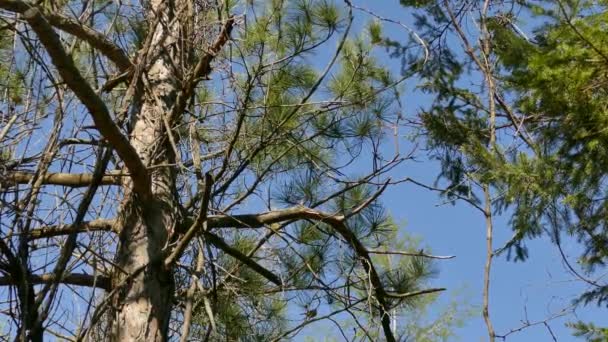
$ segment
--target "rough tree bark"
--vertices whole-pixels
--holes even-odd
[[[111,340],[122,341],[162,341],[166,339],[173,298],[173,282],[171,270],[165,268],[163,262],[163,251],[167,244],[170,233],[179,219],[175,191],[175,177],[171,167],[156,167],[150,170],[151,184],[151,198],[145,198],[131,191],[132,187],[131,180],[127,180],[123,186],[125,197],[119,216],[120,243],[117,256],[114,282],[123,282],[125,277],[131,277],[113,299],[115,312],[110,315],[112,330]],[[175,155],[168,138],[167,117],[175,104],[180,82],[174,61],[181,61],[185,53],[178,41],[181,23],[177,16],[185,9],[188,1],[165,1],[150,1],[149,23],[158,22],[151,30],[150,50],[137,63],[142,68],[139,86],[142,91],[142,101],[137,107],[130,142],[145,165],[172,165],[175,161]]]

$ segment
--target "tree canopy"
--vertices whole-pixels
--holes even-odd
[[[48,336],[70,339],[159,341],[169,339],[277,340],[292,337],[307,325],[322,320],[354,325],[355,336],[394,341],[402,334],[423,334],[391,328],[391,319],[412,308],[423,309],[442,288],[429,288],[428,281],[435,273],[431,257],[403,240],[379,199],[384,189],[400,181],[389,178],[389,171],[409,156],[381,153],[388,128],[397,126],[400,117],[397,87],[405,78],[394,77],[375,57],[374,51],[380,48],[370,30],[353,29],[354,11],[349,1],[270,1],[266,2],[160,1],[129,2],[0,0],[3,12],[2,63],[2,199],[1,263],[5,332],[10,338],[39,341]],[[440,329],[427,336],[447,333]]]
[[[567,271],[588,287],[572,304],[607,306],[608,286],[600,275],[608,258],[606,177],[608,126],[605,65],[607,2],[584,0],[485,2],[437,0],[393,1],[407,12],[408,18],[386,17],[356,1],[306,0],[237,1],[185,0],[162,1],[0,0],[0,313],[5,319],[0,332],[5,340],[40,341],[45,339],[131,341],[199,340],[264,341],[303,339],[311,327],[330,327],[344,340],[429,341],[448,340],[473,311],[454,302],[440,309],[436,298],[451,284],[434,285],[440,260],[454,257],[436,255],[395,220],[382,199],[387,189],[411,182],[421,191],[435,191],[449,202],[462,201],[478,212],[486,230],[481,311],[490,342],[524,329],[503,333],[494,328],[491,306],[493,264],[497,258],[535,262],[526,245],[530,239],[545,235],[560,252]],[[439,162],[436,184],[425,184],[400,173],[401,166],[419,159]],[[574,319],[569,322],[573,334],[593,342],[607,339],[607,330],[593,323]],[[514,237],[500,245],[495,240],[496,218],[508,216]],[[562,250],[563,240],[577,241],[583,252],[574,264]],[[429,99],[419,111],[404,104],[405,90]]]

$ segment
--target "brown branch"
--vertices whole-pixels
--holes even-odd
[[[258,214],[224,215],[208,215],[207,222],[208,229],[215,228],[260,228],[275,223],[299,219],[309,219],[322,221],[331,217],[340,219],[343,216],[333,216],[300,206]],[[74,232],[85,233],[83,232],[106,231],[112,231],[116,221],[112,219],[97,219],[99,220],[88,221],[70,229],[70,224],[48,226],[32,229],[29,233],[31,239],[44,238],[65,235]],[[177,233],[184,234],[187,227],[192,227],[192,222],[187,222],[177,227]]]
[[[198,277],[201,273],[203,269],[204,263],[204,252],[202,249],[202,243],[200,248],[197,252],[197,259],[195,268],[195,272],[191,278],[191,283],[186,295],[186,305],[183,313],[183,317],[182,332],[180,338],[180,342],[187,342],[192,322],[193,313],[192,313],[194,305],[193,302],[193,298],[196,292],[197,287]]]
[[[0,131],[0,141],[4,140],[5,137],[8,133],[13,124],[15,123],[18,117],[19,116],[15,113],[9,120],[2,129],[2,131]]]
[[[91,115],[96,127],[112,146],[125,164],[132,178],[135,192],[145,199],[151,197],[150,175],[133,147],[114,122],[107,108],[104,103],[81,75],[71,57],[67,55],[57,35],[37,8],[31,8],[23,13],[23,17],[35,32],[51,58],[52,62],[65,82],[87,109]]]
[[[367,207],[381,195],[385,190],[390,183],[391,179],[389,177],[386,182],[371,196],[366,200],[350,212],[346,217],[347,218],[354,216]]]
[[[214,227],[244,227],[253,228],[284,221],[300,219],[307,219],[319,221],[329,224],[343,238],[348,242],[355,251],[361,260],[363,268],[369,275],[371,284],[377,300],[382,310],[382,315],[381,320],[386,340],[391,342],[396,340],[392,332],[389,313],[390,309],[386,300],[387,294],[382,284],[380,277],[373,264],[370,255],[365,247],[352,231],[348,229],[345,223],[345,217],[341,215],[330,214],[302,206],[297,206],[291,208],[259,214],[214,217],[210,216],[208,219],[209,228]]]
[[[174,107],[168,118],[169,123],[172,123],[174,119],[184,111],[190,98],[191,98],[195,88],[200,80],[208,77],[212,70],[211,67],[211,63],[230,38],[230,34],[234,25],[234,17],[230,17],[224,24],[218,37],[208,50],[199,60],[188,78],[185,82],[182,91],[178,96]]]
[[[227,244],[222,238],[214,234],[209,232],[205,232],[204,235],[206,240],[227,254],[233,257],[249,267],[256,272],[261,275],[275,284],[279,286],[283,286],[281,279],[269,270],[259,264],[252,259],[248,257],[243,253]]]
[[[134,73],[134,69],[130,69],[132,70],[124,72],[112,77],[105,82],[101,89],[102,92],[109,92],[112,90],[121,83],[127,82],[130,78],[131,79]]]
[[[224,24],[220,33],[216,40],[209,49],[199,61],[193,71],[191,82],[196,82],[198,79],[207,77],[211,71],[210,64],[217,55],[228,41],[234,24],[234,17],[230,17]]]
[[[332,220],[328,223],[348,242],[349,242],[356,253],[361,260],[362,265],[364,269],[369,275],[370,282],[381,310],[381,321],[386,341],[391,342],[395,342],[396,340],[391,329],[390,308],[386,300],[387,294],[384,288],[378,273],[366,249],[352,231],[347,228],[343,220]]]
[[[518,120],[512,109],[497,91],[494,95],[495,99],[502,109],[506,112],[508,117],[512,124],[516,127],[516,131],[529,148],[535,152],[539,155],[538,146],[533,143],[533,140],[528,133],[522,130],[523,122],[525,120]]]
[[[427,289],[421,290],[408,292],[406,293],[402,293],[388,292],[387,291],[386,296],[392,298],[404,299],[426,294],[434,293],[444,291],[447,289],[445,288],[429,288],[431,289]]]
[[[83,173],[85,174],[59,173],[48,173],[43,177],[42,184],[49,185],[56,185],[74,187],[85,187],[90,185],[93,180],[93,174]],[[35,173],[17,171],[9,173],[0,177],[0,184],[3,186],[7,186],[19,184],[27,184],[35,177]],[[105,174],[101,180],[100,185],[120,185],[120,178],[127,175],[125,175],[119,173],[115,174]]]
[[[182,253],[186,248],[188,244],[198,231],[202,228],[205,232],[208,227],[204,225],[207,220],[207,214],[210,197],[211,189],[213,183],[213,179],[210,173],[206,173],[205,177],[202,203],[199,215],[195,221],[178,242],[177,245],[171,254],[165,259],[165,267],[170,268],[174,262],[178,260]]]
[[[90,287],[96,287],[108,291],[111,289],[111,281],[109,277],[99,275],[95,276],[87,274],[67,274],[58,282],[63,284]],[[31,284],[48,284],[56,282],[55,274],[44,274],[40,275],[30,275],[28,280],[29,280]],[[0,286],[18,285],[18,281],[9,276],[0,277]]]
[[[323,220],[330,217],[336,217],[331,215],[318,212],[314,210],[301,206],[297,206],[291,208],[279,210],[258,214],[224,215],[208,215],[207,222],[208,229],[217,228],[260,228],[275,223],[292,220],[301,219]],[[69,234],[75,231],[81,233],[99,231],[112,231],[116,220],[110,219],[100,219],[86,222],[69,230],[70,224],[58,225],[37,228],[30,231],[30,239],[44,238]],[[192,222],[187,222],[177,227],[177,233],[184,234],[187,228],[192,226]],[[338,219],[342,216],[337,216]]]
[[[370,253],[352,231],[347,228],[344,216],[331,214],[301,206],[295,207],[258,214],[249,214],[229,216],[225,215],[211,215],[207,217],[208,229],[225,227],[240,228],[257,228],[280,222],[306,219],[320,221],[332,226],[339,235],[350,244],[361,260],[363,267],[370,277],[370,281],[377,300],[383,312],[381,320],[385,336],[387,341],[396,341],[390,328],[390,318],[389,314],[390,308],[386,300],[388,298],[407,298],[428,293],[443,291],[443,289],[431,289],[403,294],[387,292],[384,288],[379,275],[371,260]],[[206,230],[204,235],[207,240],[221,250],[237,259],[274,283],[281,286],[283,282],[276,275],[236,249],[230,246],[220,237]],[[96,220],[84,224],[80,227],[74,228],[83,231],[91,231],[98,230],[111,231],[114,220]],[[31,231],[38,236],[66,234],[65,228],[59,227],[55,228],[43,228]],[[191,227],[193,225],[182,225],[182,234],[186,227]]]
[[[208,227],[210,228],[260,228],[272,224],[291,220],[306,219],[321,221],[332,219],[335,220],[342,220],[344,216],[338,215],[334,215],[325,213],[302,206],[296,206],[286,209],[276,210],[258,214],[224,215],[210,215],[208,218]]]
[[[421,257],[433,259],[451,259],[455,258],[455,255],[451,255],[443,256],[433,255],[422,252],[424,251],[414,252],[398,251],[384,250],[380,250],[368,249],[368,253],[372,254],[389,255],[401,255],[406,256]]]
[[[31,230],[29,238],[30,240],[70,234],[75,232],[80,233],[98,231],[112,231],[116,221],[109,219],[101,219],[92,221],[86,222],[74,227],[69,224],[44,227]],[[237,259],[274,283],[281,286],[282,282],[277,276],[244,254],[230,246],[222,239],[218,236],[209,232],[205,232],[205,238],[211,243],[226,253]],[[176,256],[167,258],[166,264],[172,264]],[[254,215],[246,215],[249,216],[256,216]]]
[[[84,222],[79,225],[74,226],[70,224],[57,225],[53,226],[48,226],[30,230],[29,235],[29,239],[31,240],[71,234],[72,233],[78,233],[100,231],[112,231],[115,220],[104,219],[92,220],[94,221]]]
[[[51,25],[56,28],[73,35],[85,41],[98,50],[114,63],[121,71],[125,71],[131,67],[132,63],[124,51],[110,40],[103,34],[71,18],[55,13],[41,13],[41,16]],[[17,0],[0,0],[0,8],[6,10],[17,13],[25,14],[25,12],[34,7],[30,4]]]

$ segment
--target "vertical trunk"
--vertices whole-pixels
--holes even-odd
[[[127,276],[131,277],[113,298],[113,312],[111,316],[112,333],[109,339],[119,341],[166,341],[174,293],[172,271],[165,269],[162,258],[171,230],[179,219],[175,192],[175,177],[171,167],[155,167],[150,169],[152,181],[152,199],[145,202],[132,193],[130,182],[124,185],[125,198],[119,214],[121,232],[116,263],[115,282],[121,283]],[[157,14],[161,16],[160,24],[149,29],[153,38],[147,61],[137,61],[143,66],[141,99],[130,140],[132,144],[146,165],[172,165],[175,161],[175,156],[168,138],[164,115],[170,113],[175,101],[179,84],[177,65],[183,52],[178,40],[179,22],[174,17],[183,1],[150,1],[149,23],[154,22]]]

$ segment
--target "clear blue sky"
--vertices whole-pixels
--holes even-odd
[[[488,341],[487,331],[481,316],[483,269],[485,258],[485,228],[484,219],[479,212],[464,203],[446,204],[438,195],[410,184],[388,188],[382,199],[397,222],[404,223],[402,229],[423,239],[423,244],[429,246],[436,255],[456,255],[455,259],[438,262],[440,273],[433,285],[449,288],[448,292],[441,295],[436,310],[456,297],[477,308],[478,314],[468,320],[465,326],[457,330],[458,341]],[[572,301],[587,288],[567,271],[557,248],[546,237],[529,242],[530,260],[516,263],[506,260],[506,254],[495,259],[492,273],[490,314],[497,334],[502,335],[512,330],[521,328],[526,320],[531,323],[543,321],[570,306]],[[572,336],[572,331],[564,325],[575,320],[592,321],[601,325],[608,325],[605,309],[590,306],[577,308],[576,314],[554,319],[547,323],[558,341],[583,341]],[[400,5],[398,0],[384,0],[374,1],[354,0],[354,4],[371,10],[384,17],[400,21],[412,27],[412,20],[405,8]],[[409,177],[432,185],[438,172],[438,163],[422,158],[416,163],[406,162],[391,174],[397,177]],[[506,341],[513,342],[536,341],[553,341],[546,326],[541,323],[509,335]],[[415,82],[409,82],[410,86],[403,96],[405,115],[409,117],[416,115],[417,111],[428,104],[429,98],[410,91]],[[495,249],[503,245],[512,235],[507,213],[495,219]],[[581,248],[572,240],[563,240],[563,249],[574,265]],[[398,26],[384,23],[385,32],[393,39],[406,38],[406,32]],[[382,61],[398,72],[400,62],[385,57]],[[402,149],[407,150],[409,143],[405,138],[400,141]],[[364,15],[357,12],[360,18]]]

